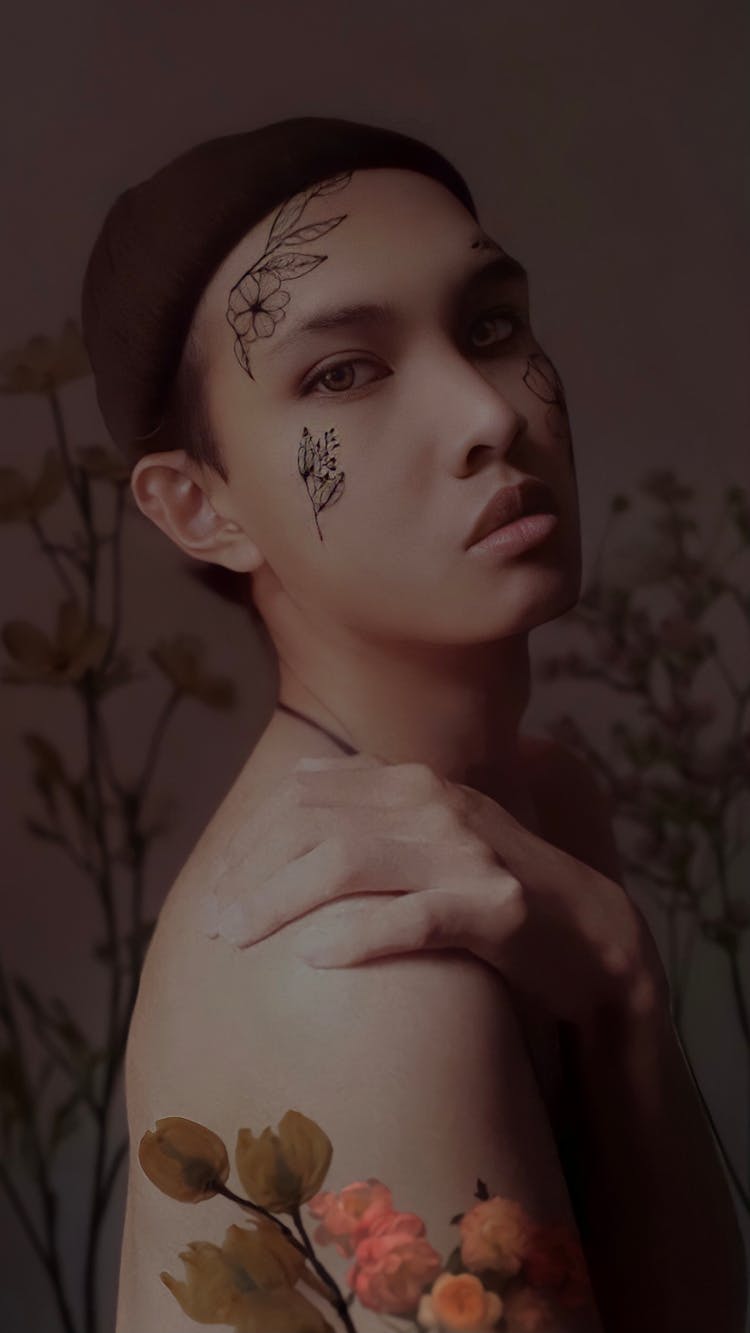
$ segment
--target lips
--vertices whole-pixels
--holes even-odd
[[[558,507],[554,493],[546,484],[535,478],[525,478],[518,484],[507,486],[496,492],[482,511],[467,541],[467,547],[473,545],[491,532],[525,515],[540,513],[558,514]]]

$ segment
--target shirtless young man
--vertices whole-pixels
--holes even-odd
[[[158,1278],[162,1269],[182,1278],[178,1252],[194,1239],[220,1242],[239,1210],[219,1195],[192,1209],[158,1192],[139,1167],[136,1145],[161,1117],[183,1116],[211,1127],[232,1150],[240,1125],[258,1134],[292,1107],[317,1121],[334,1144],[326,1190],[375,1176],[393,1190],[395,1207],[421,1215],[431,1243],[446,1257],[458,1240],[450,1218],[472,1205],[477,1177],[539,1218],[580,1227],[598,1306],[561,1314],[556,1332],[740,1333],[745,1299],[742,1248],[728,1186],[669,1018],[667,984],[647,928],[622,886],[606,801],[586,765],[554,743],[519,732],[529,693],[528,633],[574,605],[580,582],[579,520],[571,441],[560,382],[530,328],[526,274],[483,230],[455,193],[429,174],[387,165],[327,175],[326,188],[281,201],[229,249],[205,285],[191,323],[208,423],[226,469],[223,477],[178,446],[145,454],[132,470],[132,491],[141,511],[189,556],[247,575],[279,660],[279,707],[171,889],[146,961],[128,1050],[127,1095],[132,1148],[117,1333],[186,1333],[194,1325]],[[491,497],[528,479],[535,506],[555,516],[516,527],[514,543],[474,543],[477,522]],[[578,1122],[575,1181],[558,1153],[566,1105],[557,1038],[561,1024],[572,1054],[567,1076]],[[284,277],[267,259],[289,227],[310,228],[295,249],[318,260]],[[341,948],[334,967],[313,966],[303,952],[335,935]],[[360,1333],[388,1326],[357,1302],[351,1312]],[[339,1283],[351,1263],[328,1249],[320,1254]],[[330,761],[311,771],[297,766],[304,757]],[[308,1296],[339,1328],[330,1305]]]

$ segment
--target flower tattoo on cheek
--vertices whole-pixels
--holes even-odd
[[[317,515],[324,508],[333,504],[340,499],[343,492],[345,473],[338,468],[338,461],[333,452],[339,445],[334,428],[325,431],[322,438],[315,439],[305,426],[298,450],[298,469],[305,482],[312,504],[316,526],[321,542],[323,537],[318,521]]]

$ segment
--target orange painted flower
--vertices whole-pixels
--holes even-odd
[[[239,1176],[250,1200],[275,1213],[292,1211],[317,1193],[328,1171],[333,1151],[331,1141],[317,1123],[296,1110],[288,1110],[279,1122],[277,1134],[267,1126],[258,1137],[249,1129],[239,1129],[235,1159]]]
[[[167,1117],[156,1121],[156,1131],[149,1131],[142,1137],[138,1152],[139,1162],[146,1175],[162,1192],[181,1202],[198,1202],[213,1197],[217,1192],[217,1186],[225,1183],[229,1174],[229,1161],[224,1143],[216,1134],[199,1123],[180,1117]]]
[[[346,1280],[364,1306],[382,1313],[410,1315],[414,1313],[426,1285],[433,1281],[443,1266],[441,1257],[424,1236],[424,1222],[415,1213],[393,1213],[380,1215],[374,1222],[369,1233],[356,1247],[354,1263],[348,1271]]]
[[[370,1177],[365,1182],[357,1181],[346,1186],[339,1191],[322,1191],[311,1198],[307,1205],[313,1215],[322,1220],[314,1233],[314,1239],[320,1244],[333,1243],[340,1254],[348,1257],[352,1256],[358,1243],[368,1235],[371,1227],[381,1216],[392,1213],[392,1192],[376,1178]]]
[[[504,1328],[509,1333],[556,1333],[559,1328],[559,1317],[554,1308],[544,1296],[528,1287],[523,1286],[503,1294],[503,1306]]]
[[[590,1281],[583,1250],[579,1241],[566,1224],[540,1224],[533,1228],[524,1264],[524,1276],[531,1286],[552,1289],[555,1301],[566,1308],[576,1308],[591,1299]]]
[[[496,1324],[504,1310],[504,1304],[500,1296],[485,1289],[478,1277],[467,1273],[442,1273],[435,1281],[429,1294],[423,1295],[419,1303],[417,1314],[419,1321],[432,1329],[439,1329],[441,1333],[488,1333]]]
[[[504,1276],[512,1276],[519,1272],[530,1239],[533,1223],[521,1205],[512,1200],[496,1196],[478,1203],[465,1213],[459,1224],[461,1236],[461,1258],[465,1267],[474,1272],[490,1269]]]

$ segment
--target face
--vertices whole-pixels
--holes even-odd
[[[576,601],[580,580],[580,545],[575,475],[567,414],[559,377],[531,331],[526,275],[445,187],[428,177],[404,170],[371,169],[335,176],[288,200],[246,235],[212,278],[195,318],[206,353],[207,408],[229,471],[229,483],[216,482],[212,499],[243,528],[262,557],[253,578],[256,603],[273,624],[263,598],[280,590],[323,629],[345,625],[365,639],[474,644],[520,632],[560,614]],[[558,524],[540,544],[514,553],[467,549],[472,527],[492,494],[527,477],[539,478],[554,491]]]

